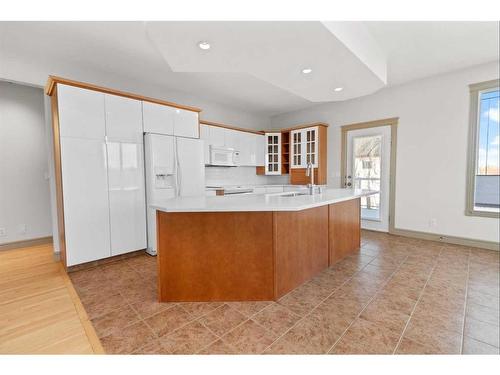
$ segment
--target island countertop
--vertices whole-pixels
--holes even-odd
[[[203,196],[193,197],[179,197],[165,200],[152,205],[151,207],[160,211],[167,212],[238,212],[261,211],[299,211],[345,201],[377,193],[378,192],[368,190],[348,189],[338,189],[328,188],[314,195],[305,195],[287,196],[294,192],[270,194],[256,194],[207,197]]]

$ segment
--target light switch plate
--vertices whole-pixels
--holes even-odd
[[[0,228],[0,237],[6,236],[6,232],[5,228]]]

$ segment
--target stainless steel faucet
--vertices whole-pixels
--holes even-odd
[[[315,194],[314,177],[314,168],[312,163],[310,162],[307,163],[306,176],[310,177],[310,182],[307,186],[309,191],[309,195],[313,195]]]

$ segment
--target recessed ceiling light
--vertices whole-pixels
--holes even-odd
[[[205,41],[200,41],[198,44],[199,48],[203,50],[207,50],[211,47],[209,42]]]
[[[312,72],[312,69],[310,68],[304,68],[303,70],[302,68],[302,73],[304,74],[308,74]]]
[[[339,92],[343,90],[343,87],[338,87],[334,89],[335,92]]]

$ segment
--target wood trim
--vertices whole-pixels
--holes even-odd
[[[200,124],[218,127],[239,131],[256,134],[260,135],[264,135],[263,131],[252,130],[225,124],[217,122],[210,121],[204,120],[200,120]]]
[[[318,163],[317,184],[328,184],[327,177],[327,170],[328,172],[327,163],[328,159],[327,127],[320,126],[318,130],[319,131],[318,138],[319,136],[318,153]]]
[[[389,210],[389,233],[393,233],[395,229],[395,223],[396,181],[397,146],[397,133],[399,117],[393,117],[395,118],[390,118],[371,121],[341,126],[341,187],[344,187],[344,183],[346,179],[346,169],[347,157],[346,153],[347,147],[347,132],[351,130],[356,130],[384,126],[391,126],[391,144],[390,167],[391,172],[390,175],[389,200],[390,205]]]
[[[81,323],[83,327],[88,340],[95,354],[105,354],[104,350],[96,332],[90,320],[69,277],[61,263],[60,268],[60,272],[64,283],[67,289],[76,311],[80,319]]]
[[[63,191],[62,180],[62,162],[61,157],[60,134],[58,111],[58,94],[57,87],[54,87],[52,92],[51,103],[52,129],[53,135],[54,167],[55,177],[56,199],[57,213],[59,248],[60,258],[63,265],[67,268],[66,255],[65,233],[64,212]]]
[[[323,127],[329,127],[329,124],[321,122],[313,122],[315,123],[299,124],[294,126],[281,129],[263,129],[262,132],[267,133],[278,133],[289,132],[294,130],[298,130],[306,128],[318,126]]]
[[[2,244],[0,244],[0,251],[7,250],[22,248],[26,247],[43,245],[53,243],[53,239],[51,235],[46,237],[42,237],[33,239],[16,241]]]
[[[195,112],[202,112],[200,108],[178,104],[176,103],[154,98],[132,93],[109,88],[104,87],[93,84],[72,80],[56,76],[49,76],[48,80],[45,86],[45,94],[52,97],[58,84],[62,84],[81,88],[105,93],[129,98],[149,102],[168,106]]]
[[[435,241],[463,246],[480,248],[497,251],[500,251],[500,244],[497,242],[480,240],[476,240],[467,238],[426,232],[403,229],[396,228],[391,231],[391,234],[400,236],[413,238],[427,240]]]
[[[259,175],[265,175],[265,166],[256,166],[256,174]]]

